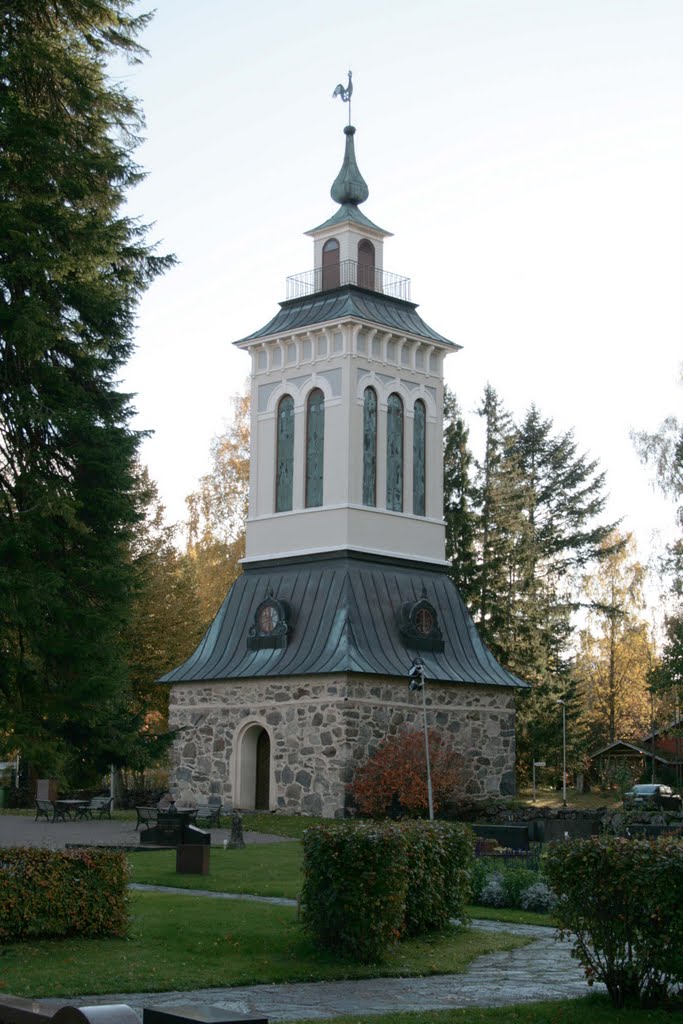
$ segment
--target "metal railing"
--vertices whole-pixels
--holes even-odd
[[[286,299],[300,298],[319,292],[351,284],[400,299],[410,301],[410,279],[351,260],[345,260],[336,265],[311,270],[288,277],[286,281],[287,286]]]

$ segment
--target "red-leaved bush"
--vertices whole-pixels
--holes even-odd
[[[359,811],[363,814],[374,817],[384,817],[392,808],[407,816],[418,816],[428,812],[427,776],[424,731],[416,729],[388,737],[368,760],[357,769],[349,791]],[[432,729],[428,731],[434,809],[436,814],[448,799],[452,799],[463,785],[463,760],[439,731]]]

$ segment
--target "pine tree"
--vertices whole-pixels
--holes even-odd
[[[125,628],[129,616],[132,570],[127,546],[135,523],[135,457],[141,436],[131,428],[132,402],[117,389],[117,376],[131,352],[136,302],[151,280],[170,265],[172,258],[156,257],[146,240],[147,228],[121,213],[126,193],[142,176],[131,155],[142,120],[134,101],[106,79],[105,62],[117,53],[137,61],[142,52],[134,39],[149,19],[128,15],[129,0],[14,0],[3,3],[0,21],[0,465],[0,684],[4,706],[3,747],[22,751],[39,772],[61,773],[65,780],[84,762],[96,771],[119,741],[111,733],[126,688]]]
[[[473,608],[476,584],[476,574],[474,499],[475,495],[471,474],[473,466],[473,457],[469,447],[469,432],[454,394],[445,386],[444,393],[444,517],[446,529],[446,558],[452,563],[449,573],[468,607]]]

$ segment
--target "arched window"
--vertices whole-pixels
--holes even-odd
[[[375,249],[371,242],[363,238],[358,245],[358,278],[357,282],[359,286],[373,290],[375,290]]]
[[[389,397],[387,405],[387,491],[386,506],[388,510],[401,512],[403,508],[403,404],[399,394],[392,393]]]
[[[324,242],[322,253],[322,289],[324,290],[339,287],[340,283],[340,255],[339,244],[336,239],[332,238]]]
[[[305,503],[306,507],[320,507],[323,502],[323,466],[324,444],[324,396],[322,391],[317,388],[311,391],[308,397],[306,412],[306,470]]]
[[[291,511],[293,502],[294,431],[294,404],[292,396],[284,395],[278,404],[277,415],[276,497],[275,512]]]
[[[371,387],[367,387],[364,393],[363,416],[363,467],[362,500],[364,506],[376,507],[377,438],[377,400],[376,391]]]
[[[425,493],[426,411],[424,402],[418,398],[414,405],[413,436],[413,514],[425,516]]]

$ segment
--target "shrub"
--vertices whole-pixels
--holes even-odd
[[[57,851],[31,848],[13,848],[0,850],[0,941],[19,941],[23,939],[77,934],[90,937],[107,935],[124,937],[128,928],[128,865],[123,853],[100,850]]]
[[[407,884],[404,927],[409,936],[445,928],[452,918],[465,919],[465,905],[471,897],[470,875],[473,858],[474,835],[466,825],[438,822],[415,822],[400,825],[407,842]]]
[[[300,900],[301,919],[305,927],[322,947],[334,951],[345,957],[362,962],[372,962],[379,959],[389,944],[398,939],[404,925],[406,894],[408,884],[406,842],[404,834],[397,825],[376,825],[362,823],[349,827],[315,825],[304,832],[304,880]]]
[[[503,907],[505,904],[505,895],[501,875],[497,873],[493,873],[487,880],[482,889],[479,897],[481,905],[486,906]]]
[[[683,916],[680,909],[683,904],[683,841],[668,837],[652,840],[603,837],[552,844],[544,862],[544,872],[558,898],[555,915],[560,922],[560,936],[567,939],[574,932],[573,956],[583,964],[590,985],[597,979],[605,984],[614,1005],[621,1006],[628,1000],[638,997],[643,1005],[651,1005],[663,999],[674,985],[683,983]]]
[[[480,895],[484,886],[488,880],[491,874],[488,858],[479,856],[475,856],[472,863],[470,871],[470,884],[471,900],[474,904],[480,902]]]
[[[419,729],[388,737],[371,757],[358,768],[349,791],[361,813],[374,817],[385,817],[397,803],[401,813],[413,816],[426,815],[428,808],[424,733]],[[441,733],[429,729],[430,763],[434,809],[437,813],[444,803],[452,797],[462,784],[462,756],[453,750]]]
[[[538,874],[531,869],[513,863],[505,866],[501,878],[505,901],[504,905],[508,907],[521,908],[521,894],[538,880]]]
[[[520,894],[519,907],[524,910],[540,913],[550,913],[554,908],[557,902],[556,896],[546,883],[542,881],[536,881]]]

